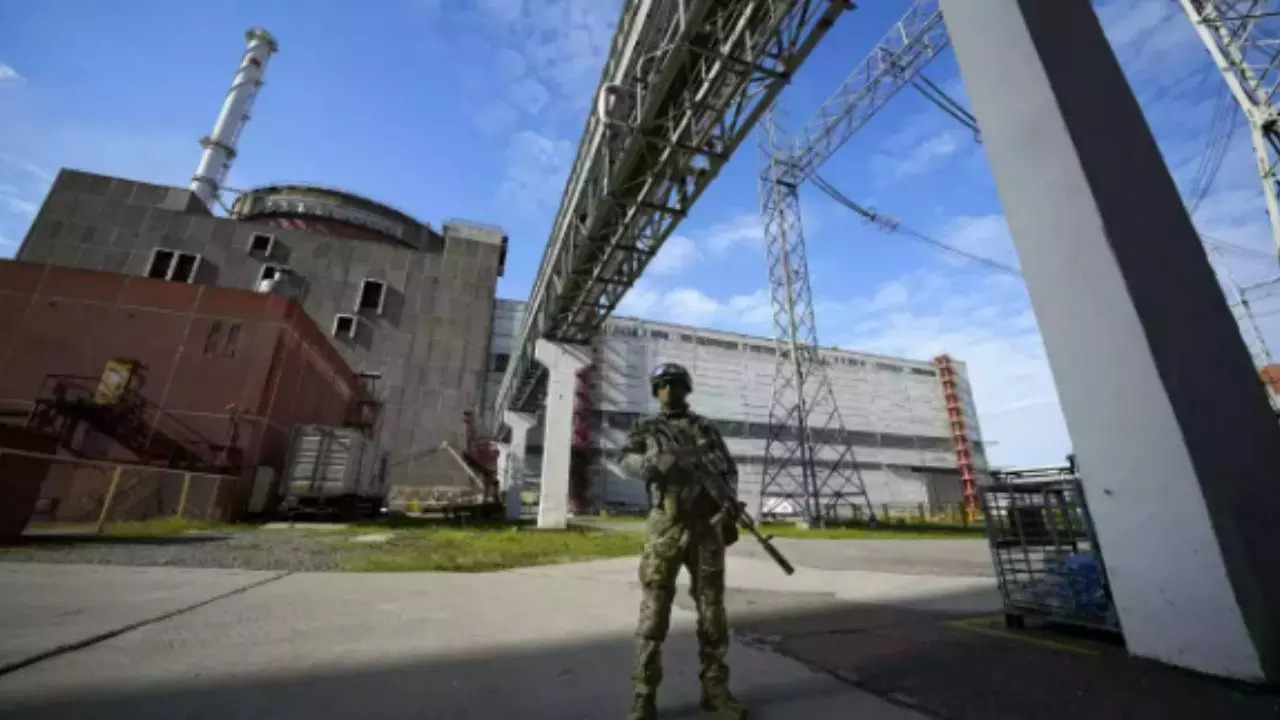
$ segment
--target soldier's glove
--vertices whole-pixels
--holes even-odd
[[[712,519],[713,527],[716,527],[720,533],[723,543],[726,548],[731,546],[738,541],[740,534],[736,523],[730,514],[727,510],[721,510]]]

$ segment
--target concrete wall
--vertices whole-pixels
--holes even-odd
[[[269,224],[212,217],[186,191],[66,170],[60,173],[18,253],[19,260],[143,275],[156,246],[202,254],[197,283],[247,289],[255,288],[264,262],[288,266],[302,278],[300,304],[323,332],[331,333],[335,315],[353,313],[362,281],[373,278],[387,284],[383,313],[363,312],[354,340],[330,339],[354,370],[382,373],[377,394],[384,404],[378,435],[382,448],[389,452],[392,485],[460,485],[466,482],[455,466],[429,451],[442,441],[463,442],[462,412],[477,409],[489,355],[490,321],[496,281],[500,273],[505,240],[500,230],[457,223],[445,224],[442,240],[423,251],[369,239],[351,239]],[[256,231],[275,235],[275,250],[269,259],[248,254],[250,238]]]
[[[716,421],[738,463],[742,483],[760,482],[776,361],[772,340],[731,333],[625,318],[612,318],[593,347],[596,371],[591,374],[592,461],[590,504],[643,505],[644,488],[617,470],[617,451],[635,420],[659,409],[649,387],[649,372],[661,362],[679,362],[692,372],[695,388],[690,400],[694,410]],[[829,375],[868,495],[873,503],[959,503],[962,496],[941,384],[932,363],[844,351],[825,351]],[[495,308],[491,368],[500,365],[499,356],[510,353],[524,303],[499,299]],[[531,450],[526,459],[525,478],[535,482],[540,470],[541,428],[534,428],[529,435]],[[977,418],[964,364],[957,360],[958,390],[968,418]],[[987,469],[980,428],[975,419],[968,426],[979,472]],[[490,405],[502,373],[494,371],[489,374],[487,400]],[[819,463],[836,461],[836,451],[826,446],[817,454]]]
[[[293,425],[301,423],[339,424],[349,416],[361,387],[349,367],[294,301],[249,292],[13,261],[0,261],[0,406],[12,421],[24,422],[36,399],[51,397],[57,382],[68,383],[73,391],[91,392],[109,360],[126,359],[137,362],[135,387],[144,404],[151,447],[160,453],[174,441],[209,464],[220,463],[218,446],[231,446],[247,468],[261,463],[281,470]],[[76,448],[88,457],[130,462],[142,460],[136,452],[97,432],[75,438]],[[234,438],[228,405],[234,403],[239,409]]]

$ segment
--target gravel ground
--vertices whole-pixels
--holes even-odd
[[[179,538],[135,539],[101,538],[86,536],[28,534],[19,545],[0,548],[0,561],[20,561],[50,563],[97,564],[226,568],[287,571],[327,571],[339,569],[346,558],[370,552],[374,547],[343,540],[343,536],[330,532],[314,532],[282,530],[254,530],[231,533],[190,533]]]

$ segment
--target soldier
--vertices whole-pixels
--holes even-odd
[[[652,720],[656,715],[656,693],[662,677],[661,646],[667,634],[677,575],[682,564],[688,569],[691,579],[690,593],[696,605],[700,663],[701,707],[724,719],[744,719],[747,714],[729,690],[725,657],[730,644],[724,602],[724,566],[726,546],[737,539],[737,529],[722,511],[719,503],[700,485],[696,463],[699,451],[718,454],[719,467],[726,468],[729,481],[736,484],[736,469],[721,436],[711,423],[689,410],[684,398],[693,390],[689,372],[679,365],[669,363],[658,366],[651,375],[651,389],[662,405],[661,414],[639,421],[622,449],[622,468],[630,475],[644,481],[649,494],[650,513],[646,523],[646,539],[639,570],[643,593],[637,632],[637,650],[633,678],[634,700],[628,720]]]

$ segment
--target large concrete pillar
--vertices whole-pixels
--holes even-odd
[[[544,424],[543,457],[538,524],[539,529],[562,529],[566,527],[570,485],[570,466],[572,451],[574,412],[578,372],[591,363],[590,350],[587,346],[572,345],[539,339],[535,347],[535,359],[548,370],[547,391]]]
[[[505,515],[508,520],[519,520],[522,515],[522,505],[521,492],[523,487],[527,448],[527,439],[529,430],[536,425],[537,418],[535,414],[510,411],[504,411],[504,422],[511,428],[512,436],[509,443],[500,447],[498,464],[501,489],[504,497]]]
[[[1207,673],[1251,681],[1280,680],[1280,461],[1280,433],[1246,349],[1196,233],[1133,94],[1087,0],[941,0],[942,9],[1025,275],[1076,454],[1130,652]]]

